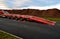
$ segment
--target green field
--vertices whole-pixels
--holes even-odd
[[[60,18],[51,18],[47,17],[47,19],[45,16],[45,20],[46,19],[53,21],[60,22]]]
[[[8,33],[4,31],[0,30],[0,39],[23,39],[21,38],[16,36]]]
[[[0,39],[20,39],[22,38],[17,38],[6,33],[0,31]],[[46,19],[58,22],[60,22],[60,18],[55,18],[43,17]]]

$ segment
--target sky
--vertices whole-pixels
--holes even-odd
[[[3,8],[12,8],[10,9],[16,8],[20,8],[29,7],[33,6],[34,7],[47,7],[45,8],[50,7],[55,7],[60,8],[60,7],[57,6],[60,6],[60,0],[0,0],[0,7]]]

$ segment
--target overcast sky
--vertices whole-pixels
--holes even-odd
[[[60,5],[60,0],[0,0],[0,7],[7,8],[20,8],[24,7],[35,6],[42,7],[51,6]]]

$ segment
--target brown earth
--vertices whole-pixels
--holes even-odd
[[[27,15],[32,15],[40,17],[56,17],[60,18],[60,10],[55,8],[51,9],[44,10],[32,9],[28,9],[16,10],[4,10],[7,11],[10,13],[22,14]]]

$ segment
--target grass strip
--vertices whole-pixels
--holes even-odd
[[[19,37],[11,34],[4,31],[0,30],[0,39],[23,39]]]

